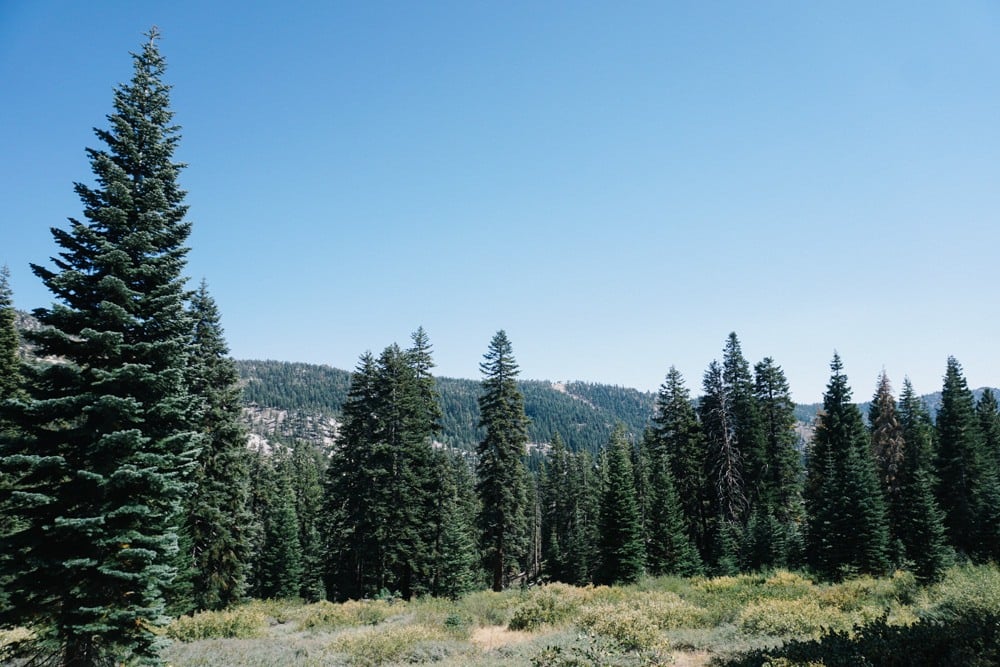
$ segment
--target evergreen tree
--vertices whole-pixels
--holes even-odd
[[[992,465],[1000,471],[1000,406],[992,389],[986,388],[976,404],[976,411],[983,440],[983,446],[988,465]]]
[[[665,455],[670,464],[672,476],[675,482],[688,537],[698,550],[701,559],[707,558],[710,552],[711,500],[714,490],[706,474],[707,449],[705,439],[682,376],[675,367],[671,367],[658,393],[654,416],[653,441],[658,455]]]
[[[524,400],[516,381],[519,370],[513,355],[511,343],[502,329],[493,338],[481,364],[483,392],[479,400],[480,426],[486,430],[486,435],[477,448],[477,490],[481,503],[479,522],[481,533],[481,547],[493,590],[501,591],[509,584],[511,572],[521,572],[527,536],[527,502],[526,473],[522,461],[525,452],[528,420],[524,411]]]
[[[51,308],[34,311],[43,327],[30,337],[41,357],[59,357],[63,362],[34,368],[29,379],[30,400],[12,410],[19,434],[1,443],[0,462],[13,483],[0,500],[24,526],[4,537],[0,551],[14,555],[8,566],[12,579],[5,620],[38,628],[33,648],[60,663],[87,665],[113,661],[157,663],[161,637],[155,626],[164,622],[164,592],[172,579],[180,501],[185,489],[181,478],[194,455],[194,438],[187,425],[191,413],[184,375],[189,323],[184,311],[186,242],[190,229],[177,178],[181,165],[171,160],[178,140],[154,28],[139,53],[133,55],[133,78],[116,89],[109,130],[95,130],[105,149],[87,149],[97,186],[75,185],[87,222],[71,220],[69,230],[51,230],[61,251],[53,260],[55,271],[35,264],[32,268],[59,301]]]
[[[736,426],[733,419],[732,394],[724,379],[721,366],[713,360],[706,372],[704,379],[704,395],[699,406],[703,426],[708,444],[708,458],[711,468],[711,476],[715,489],[715,504],[719,515],[728,521],[740,522],[748,505],[743,482],[743,461],[736,437]]]
[[[688,534],[684,515],[667,452],[658,447],[656,436],[649,430],[642,443],[646,453],[649,496],[648,501],[648,511],[643,521],[648,571],[655,576],[667,574],[689,576],[701,573],[701,560]]]
[[[0,401],[11,399],[20,394],[21,381],[19,353],[20,339],[16,325],[16,314],[13,302],[13,295],[9,282],[9,268],[5,265],[0,268]],[[2,415],[0,415],[0,427],[3,427]]]
[[[737,449],[742,463],[743,493],[746,499],[746,510],[754,509],[762,492],[767,492],[765,478],[768,467],[766,447],[759,408],[755,393],[755,382],[748,362],[743,355],[736,332],[731,332],[728,337],[723,351],[722,368],[722,378],[728,394],[728,403],[731,410],[730,420]]]
[[[475,589],[482,583],[481,571],[478,565],[479,557],[476,541],[475,522],[478,508],[472,472],[460,457],[441,452],[436,456],[442,482],[439,486],[437,502],[439,506],[435,554],[432,569],[433,574],[432,594],[456,599],[465,593]]]
[[[600,508],[600,564],[598,584],[633,583],[643,574],[646,555],[643,542],[642,527],[636,497],[629,445],[623,427],[619,425],[613,433],[605,453],[604,477]]]
[[[190,310],[193,326],[188,372],[190,391],[198,400],[193,421],[201,437],[201,447],[192,481],[192,489],[185,502],[185,527],[189,543],[190,583],[194,608],[200,610],[225,608],[241,600],[246,594],[249,547],[245,531],[249,521],[249,455],[246,445],[247,436],[242,423],[242,395],[239,384],[239,377],[226,345],[217,307],[203,282],[191,301]]]
[[[366,354],[352,380],[344,413],[345,422],[338,447],[330,461],[326,485],[327,565],[329,594],[338,599],[359,598],[387,589],[408,597],[428,591],[432,585],[434,552],[440,507],[435,506],[436,485],[440,484],[430,442],[441,409],[436,408],[429,349],[422,331],[414,336],[417,347],[404,353],[396,344],[385,349],[377,361]]]
[[[869,446],[868,434],[857,406],[850,401],[851,394],[839,355],[835,354],[831,366],[831,378],[824,395],[823,410],[819,416],[810,454],[805,500],[808,513],[808,546],[811,563],[824,576],[835,577],[856,572],[879,574],[888,568],[888,531],[884,504]]]
[[[264,537],[260,562],[257,570],[258,578],[255,596],[265,598],[293,598],[299,596],[303,571],[303,554],[300,539],[299,518],[296,511],[294,472],[294,463],[289,452],[274,452],[266,468],[269,478],[270,488],[267,494],[268,502],[263,515]]]
[[[890,551],[894,561],[899,562],[905,550],[901,537],[902,526],[905,512],[903,487],[906,481],[903,472],[905,449],[903,435],[903,427],[898,418],[896,404],[888,377],[884,371],[880,375],[877,389],[871,404],[869,422],[871,430],[872,451],[874,456],[881,489],[884,495],[889,525]]]
[[[938,502],[945,515],[945,525],[952,545],[961,553],[976,559],[1000,558],[1000,486],[993,457],[986,453],[972,392],[968,388],[960,363],[953,357],[949,357],[942,391],[941,406],[936,421],[937,447]]]
[[[294,478],[294,497],[301,555],[301,566],[300,587],[297,595],[307,602],[315,602],[325,598],[324,575],[324,558],[323,542],[320,533],[320,520],[323,496],[324,455],[316,446],[309,442],[298,440],[291,447],[291,467]]]
[[[802,484],[803,472],[801,455],[796,448],[798,437],[795,431],[794,403],[782,368],[769,356],[754,366],[755,390],[761,436],[763,440],[764,466],[758,481],[758,503],[751,517],[752,526],[748,527],[748,535],[752,536],[745,561],[752,570],[773,565],[794,566],[802,545],[800,541],[806,515],[802,502]]]
[[[934,444],[935,431],[934,424],[926,407],[914,390],[909,378],[904,378],[903,388],[900,393],[900,399],[898,405],[899,420],[902,428],[902,435],[905,445],[905,458],[912,469],[924,469],[933,480],[933,474],[936,462],[936,452]]]

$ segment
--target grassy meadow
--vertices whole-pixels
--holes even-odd
[[[794,572],[711,578],[649,578],[629,586],[575,588],[560,583],[500,593],[476,592],[455,601],[437,599],[352,601],[342,604],[287,601],[254,601],[229,611],[204,613],[175,620],[165,631],[173,641],[163,654],[171,667],[245,667],[283,665],[385,665],[434,663],[441,666],[516,665],[563,667],[597,665],[674,665],[683,666],[740,664],[738,656],[752,650],[770,650],[789,640],[816,639],[827,629],[851,638],[855,628],[875,621],[891,627],[912,625],[959,610],[1000,611],[1000,570],[993,567],[953,567],[941,583],[921,588],[908,572],[880,579],[861,577],[834,584],[820,583]],[[797,662],[783,657],[752,662],[776,666],[835,664],[816,660]]]

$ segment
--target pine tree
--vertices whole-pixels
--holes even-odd
[[[597,583],[609,584],[634,582],[643,574],[646,556],[643,541],[641,520],[637,503],[630,454],[630,447],[623,427],[619,425],[613,433],[605,453],[604,477],[600,508],[600,566]]]
[[[870,450],[868,434],[857,406],[850,401],[851,394],[839,355],[835,354],[831,366],[831,378],[825,394],[810,453],[805,501],[808,513],[808,545],[812,566],[824,576],[835,577],[856,572],[879,574],[888,568],[888,531],[884,504]]]
[[[690,576],[701,573],[701,560],[689,536],[680,500],[678,496],[668,453],[659,447],[655,435],[648,430],[642,444],[647,462],[647,477],[649,493],[648,512],[643,522],[648,571],[655,576],[668,574]]]
[[[961,553],[973,558],[982,560],[1000,557],[1000,486],[993,458],[986,452],[972,392],[968,388],[960,363],[953,357],[949,357],[942,391],[941,406],[937,416],[936,428],[938,445],[937,458],[938,502],[945,515],[945,525],[952,545]]]
[[[935,481],[932,472],[934,460],[933,438],[934,428],[927,409],[916,395],[908,378],[905,378],[898,406],[899,419],[904,444],[901,470],[902,514],[896,527],[898,538],[903,544],[906,559],[911,563],[915,576],[925,584],[940,580],[953,560],[953,552],[949,546],[944,521],[944,515],[938,504],[934,493]]]
[[[188,373],[190,391],[198,400],[193,421],[202,438],[191,491],[185,502],[187,539],[190,543],[191,585],[194,608],[200,610],[222,609],[240,601],[246,593],[249,547],[245,530],[250,521],[248,504],[250,464],[246,433],[242,423],[242,395],[239,376],[228,350],[221,325],[219,312],[203,281],[191,301],[190,310],[193,326]]]
[[[798,437],[795,431],[794,403],[782,368],[769,356],[754,366],[755,395],[764,447],[764,466],[758,482],[758,502],[751,519],[754,525],[748,531],[753,537],[749,567],[760,568],[772,565],[793,566],[800,547],[799,537],[804,527],[805,515],[802,498],[802,485],[803,471],[801,455],[796,448]]]
[[[320,521],[323,496],[324,454],[312,443],[298,439],[291,447],[291,466],[294,482],[294,494],[296,518],[298,522],[299,542],[301,553],[301,572],[297,596],[308,602],[316,602],[325,598],[324,575],[324,558],[323,542],[320,533]]]
[[[476,541],[475,522],[478,508],[472,472],[464,461],[458,456],[441,452],[436,457],[440,472],[439,494],[436,501],[440,507],[435,544],[431,593],[435,595],[455,599],[479,586],[482,578],[478,563],[479,557]]]
[[[755,382],[748,362],[743,355],[736,332],[731,332],[728,337],[723,351],[722,368],[722,378],[727,390],[731,412],[731,421],[737,449],[742,461],[743,493],[746,499],[747,511],[754,509],[762,492],[766,492],[764,479],[768,468],[767,454],[758,402],[755,395]]]
[[[707,558],[710,552],[711,498],[715,491],[706,474],[707,451],[705,439],[682,376],[675,367],[671,367],[657,395],[653,434],[656,449],[668,458],[680,501],[687,534],[697,549],[701,559]]]
[[[303,554],[300,539],[299,518],[296,511],[294,463],[289,452],[274,452],[265,469],[269,478],[268,503],[264,509],[264,538],[260,562],[257,570],[258,578],[255,596],[265,598],[293,598],[299,596],[303,570]]]
[[[481,364],[483,392],[479,400],[480,426],[486,430],[486,435],[477,448],[477,490],[481,503],[479,522],[481,533],[481,546],[493,590],[501,591],[509,584],[511,572],[521,572],[527,536],[527,506],[526,473],[522,460],[525,452],[528,420],[524,411],[524,400],[516,382],[519,370],[513,355],[511,343],[502,329],[493,338]]]
[[[133,78],[116,89],[109,130],[95,130],[105,149],[87,149],[97,186],[75,185],[87,222],[70,220],[69,230],[51,230],[61,251],[53,260],[55,271],[35,264],[32,269],[59,301],[51,308],[34,311],[43,327],[30,337],[41,357],[59,357],[63,362],[37,368],[29,379],[30,401],[14,413],[20,435],[2,444],[2,466],[13,478],[14,495],[5,490],[0,504],[17,501],[11,510],[25,526],[4,538],[0,551],[18,555],[9,565],[13,579],[6,619],[40,628],[34,648],[65,664],[96,664],[113,660],[157,664],[161,636],[155,628],[164,621],[164,591],[172,579],[183,472],[193,457],[193,437],[187,426],[190,410],[184,375],[189,324],[184,311],[186,242],[190,229],[177,179],[181,165],[171,160],[178,140],[154,28],[139,53],[133,55]]]
[[[902,526],[905,512],[903,487],[906,481],[902,470],[904,462],[905,450],[902,425],[898,418],[896,404],[887,374],[883,371],[880,376],[876,392],[871,403],[869,423],[871,430],[872,450],[886,506],[890,538],[890,552],[897,563],[902,557],[905,550],[901,537]]]
[[[722,366],[716,361],[712,361],[705,374],[703,382],[704,394],[699,405],[699,410],[707,444],[706,475],[714,492],[711,497],[711,514],[714,518],[711,531],[710,552],[706,561],[712,564],[726,562],[725,572],[738,567],[739,558],[738,547],[741,541],[740,529],[743,524],[748,506],[743,477],[743,460],[737,439],[731,388],[725,381]]]
[[[1000,470],[1000,406],[992,389],[986,388],[976,404],[976,412],[983,440],[983,446],[986,457],[996,469]]]
[[[9,268],[5,265],[0,268],[0,401],[11,399],[19,395],[22,381],[20,371],[20,362],[19,358],[20,338],[16,325],[16,314],[13,302],[13,295],[9,282]],[[3,423],[3,417],[0,413],[0,428]]]

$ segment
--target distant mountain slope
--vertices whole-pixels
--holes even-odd
[[[534,443],[548,443],[557,430],[571,449],[596,452],[606,443],[615,424],[620,421],[636,436],[642,433],[653,413],[654,394],[620,387],[576,382],[556,385],[542,381],[524,381],[519,384],[525,397],[525,410],[530,419],[529,438]],[[268,409],[307,415],[310,419],[299,419],[298,423],[319,423],[325,418],[340,416],[350,382],[350,372],[326,366],[278,361],[240,360],[236,364],[244,383],[245,400],[253,413]],[[482,386],[476,380],[436,378],[443,412],[441,441],[452,447],[469,450],[474,448],[483,435],[478,426],[478,400]],[[255,422],[272,424],[273,420],[257,420]],[[294,424],[294,419],[286,415],[282,418]],[[315,435],[303,433],[303,438]]]

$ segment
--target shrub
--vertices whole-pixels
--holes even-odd
[[[710,615],[706,610],[684,600],[675,593],[664,591],[649,591],[642,593],[636,594],[632,602],[635,607],[652,620],[660,630],[670,630],[682,628],[696,628],[711,625]]]
[[[402,625],[398,626],[378,629],[368,628],[339,637],[330,646],[335,651],[347,654],[352,664],[366,666],[405,661],[411,656],[415,657],[427,649],[426,642],[445,642],[448,638],[442,630],[420,625]]]
[[[183,616],[174,620],[166,629],[167,636],[180,641],[188,642],[207,639],[242,638],[253,638],[262,636],[266,627],[266,616],[259,610],[249,605],[230,610],[201,612],[190,616]]]
[[[532,631],[543,625],[553,625],[565,621],[577,611],[586,594],[579,589],[563,584],[551,584],[532,590],[525,594],[514,608],[508,625],[509,629]]]
[[[488,625],[507,625],[512,615],[512,609],[517,603],[516,593],[508,592],[499,593],[491,591],[476,591],[465,596],[458,602],[458,607],[461,613],[472,619],[474,624],[483,626]]]
[[[581,614],[578,622],[583,629],[613,641],[622,651],[652,651],[663,652],[669,650],[669,644],[654,620],[639,608],[616,605],[601,604],[584,610]]]
[[[381,600],[365,600],[363,601],[349,601],[339,604],[323,601],[306,606],[298,614],[299,624],[302,629],[324,629],[328,630],[357,625],[375,625],[392,616],[401,614],[405,612],[405,603],[391,603]]]
[[[736,624],[741,631],[749,635],[782,636],[805,636],[818,634],[823,628],[842,627],[847,623],[843,613],[836,609],[824,608],[814,599],[797,599],[776,599],[764,600],[748,604],[737,617]]]

